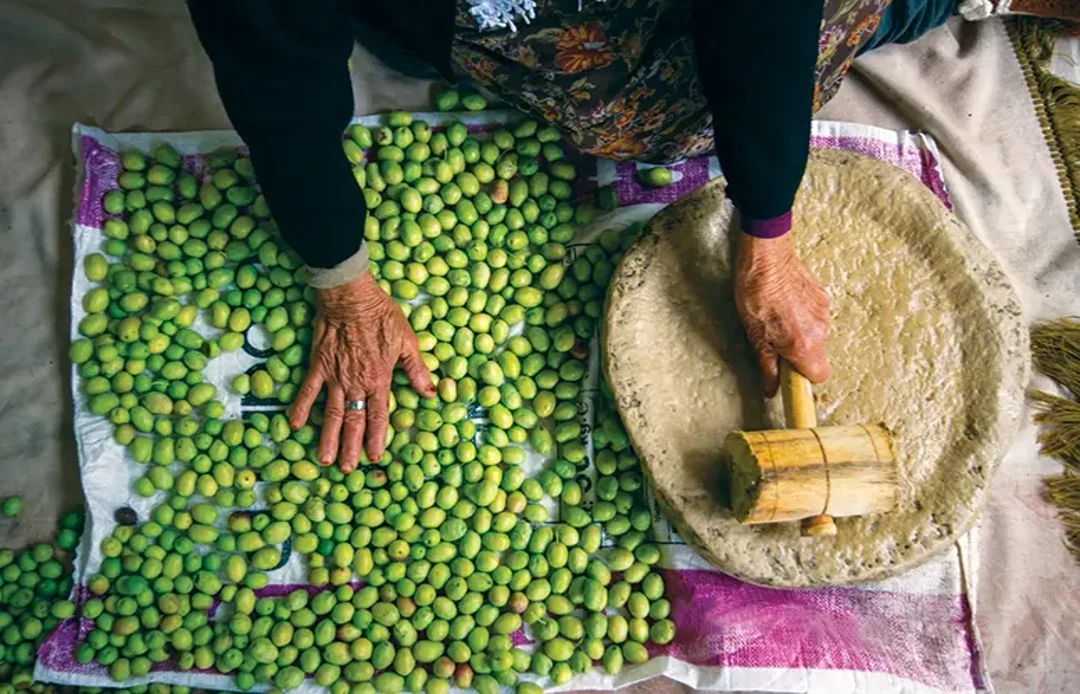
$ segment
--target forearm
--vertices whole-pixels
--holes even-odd
[[[237,130],[248,145],[260,184],[282,236],[311,268],[333,268],[341,265],[361,251],[366,205],[341,148],[341,132],[348,119],[335,119],[324,122],[292,122],[280,126],[290,131],[275,137],[274,128],[260,124],[250,127],[237,126]]]
[[[744,230],[758,237],[773,238],[790,230],[792,205],[803,174],[808,154],[821,4],[799,0],[777,0],[764,6],[756,3],[719,3],[697,0],[694,6],[695,47],[700,78],[713,115],[716,152],[728,184],[728,194],[744,219]]]
[[[367,264],[358,263],[366,206],[341,149],[341,135],[353,112],[352,92],[346,64],[353,43],[347,21],[333,0],[298,4],[288,0],[189,0],[189,8],[201,41],[213,63],[218,89],[233,125],[249,149],[261,187],[283,237],[311,268],[335,268],[351,261],[353,269]]]

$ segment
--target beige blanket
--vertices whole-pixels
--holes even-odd
[[[0,0],[0,377],[0,497],[20,493],[28,502],[21,522],[0,521],[0,545],[16,545],[49,535],[60,510],[78,503],[79,492],[71,423],[66,345],[71,246],[67,223],[72,209],[71,123],[81,121],[112,130],[190,130],[229,126],[181,1],[99,0]],[[1080,294],[1080,247],[1073,238],[1058,183],[1019,71],[1001,25],[991,23],[938,30],[913,46],[884,49],[864,58],[823,117],[893,127],[920,127],[936,137],[946,158],[946,178],[960,214],[1001,260],[1016,282],[1032,319],[1069,313]],[[1000,471],[983,527],[978,610],[991,671],[999,692],[1072,692],[1080,679],[1079,568],[1063,548],[1050,506],[1043,500],[1039,480],[1056,466],[1034,454],[1034,429],[1028,426]],[[359,52],[356,58],[357,113],[425,106],[428,84],[394,77]]]
[[[1080,249],[1070,225],[1058,180],[1019,69],[1001,23],[963,24],[955,22],[909,47],[888,47],[865,57],[822,117],[894,127],[918,127],[935,136],[945,160],[945,178],[960,216],[995,253],[1016,284],[1028,318],[1032,321],[1076,312],[1080,289]],[[981,528],[981,564],[978,583],[977,615],[994,684],[999,692],[1075,692],[1080,681],[1080,591],[1080,570],[1063,546],[1053,507],[1045,499],[1040,479],[1061,469],[1055,462],[1037,455],[1034,439],[1036,430],[1029,420],[997,475]]]

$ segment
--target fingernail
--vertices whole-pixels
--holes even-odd
[[[322,465],[327,466],[331,465],[333,462],[333,458],[331,457],[324,457],[321,461]]]

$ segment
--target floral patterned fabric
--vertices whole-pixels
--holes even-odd
[[[691,0],[613,0],[583,3],[580,12],[578,0],[540,0],[534,20],[518,24],[517,31],[479,31],[466,0],[459,0],[451,58],[456,68],[514,106],[558,125],[580,151],[608,159],[664,162],[710,153],[713,147],[712,120],[697,74],[689,25]],[[860,49],[870,40],[891,0],[826,0],[821,28],[814,106],[815,112],[834,95]]]

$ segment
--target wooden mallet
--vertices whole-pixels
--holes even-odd
[[[810,381],[782,360],[780,380],[787,429],[752,432],[735,431],[728,435],[725,446],[730,464],[731,506],[738,521],[745,524],[787,522],[806,519],[801,530],[805,536],[834,535],[837,530],[832,517],[888,512],[896,508],[900,496],[893,436],[882,424],[818,427]]]

